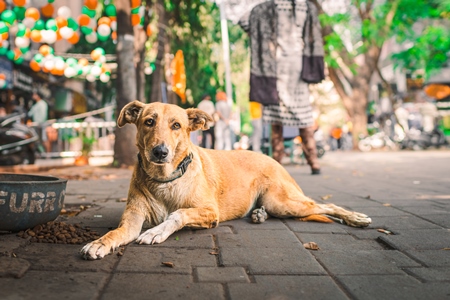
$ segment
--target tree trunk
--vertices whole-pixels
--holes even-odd
[[[353,87],[352,91],[353,91],[352,99],[353,107],[353,112],[352,121],[353,125],[352,132],[353,144],[353,148],[356,149],[359,141],[360,136],[367,136],[367,114],[366,109],[368,101],[368,90],[364,88],[360,87]]]
[[[117,20],[118,24],[117,28],[118,40],[116,49],[118,66],[117,73],[117,116],[125,105],[136,99],[136,74],[134,62],[129,58],[134,57],[134,38],[130,15],[131,9],[129,0],[116,0],[115,3],[117,11]],[[115,163],[119,166],[127,166],[134,165],[136,158],[137,148],[135,144],[136,127],[131,125],[127,125],[122,128],[117,128],[115,132],[114,159]]]
[[[135,41],[134,44],[135,55],[134,59],[136,67],[136,99],[146,103],[147,101],[145,94],[145,85],[146,83],[144,70],[145,66],[145,51],[146,53],[145,43],[147,40],[147,35],[144,28],[139,27],[135,27],[134,30]]]
[[[157,53],[155,63],[155,69],[152,75],[152,84],[151,91],[150,102],[162,102],[163,100],[161,83],[165,82],[164,81],[164,57],[166,52],[166,48],[168,44],[168,36],[167,32],[168,28],[168,21],[166,13],[164,6],[164,0],[157,0],[155,5],[156,11],[158,18],[157,49]]]

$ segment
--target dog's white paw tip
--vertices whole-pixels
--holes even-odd
[[[343,218],[345,223],[350,226],[355,227],[365,227],[369,226],[372,222],[371,218],[364,214],[355,212],[355,213],[344,218]]]

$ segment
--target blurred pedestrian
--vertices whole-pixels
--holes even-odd
[[[28,112],[28,116],[32,121],[37,128],[41,141],[45,148],[46,152],[50,152],[51,145],[49,139],[48,141],[46,130],[45,123],[48,119],[48,104],[41,96],[38,92],[33,92],[32,99],[36,102],[32,106]]]
[[[218,92],[216,95],[216,104],[215,106],[216,110],[217,118],[215,126],[215,149],[220,150],[232,150],[231,135],[230,121],[231,115],[231,106],[227,102],[227,96],[225,92]]]
[[[215,143],[215,135],[214,131],[215,131],[214,125],[215,127],[215,122],[210,122],[208,123],[209,129],[202,131],[202,136],[201,147],[210,149],[214,149]],[[199,103],[197,107],[197,108],[202,110],[209,114],[214,120],[215,116],[215,108],[214,104],[211,99],[211,96],[208,94],[203,94],[202,99]]]
[[[252,135],[251,136],[251,140],[252,150],[256,152],[262,152],[261,149],[261,144],[263,132],[262,110],[263,108],[261,104],[257,102],[251,101],[250,102],[250,108],[251,122],[253,129]]]
[[[308,0],[275,0],[263,2],[253,7],[250,13],[239,20],[239,24],[249,33],[251,49],[250,94],[250,99],[264,105],[263,116],[263,122],[271,124],[271,139],[273,158],[281,163],[285,153],[283,131],[283,126],[290,126],[299,128],[299,133],[302,139],[304,155],[311,168],[311,174],[320,174],[320,165],[318,161],[316,145],[314,138],[314,125],[313,110],[310,102],[309,83],[318,83],[324,79],[324,54],[323,41],[317,9],[313,2]]]

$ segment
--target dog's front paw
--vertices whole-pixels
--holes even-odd
[[[262,208],[255,209],[253,210],[252,215],[252,222],[255,223],[260,224],[258,223],[263,223],[268,217],[267,212],[266,214],[265,207],[263,206],[260,207]]]
[[[80,253],[85,260],[93,260],[100,259],[107,255],[111,252],[111,247],[107,247],[101,240],[102,239],[97,240],[85,245],[80,251]]]
[[[343,216],[343,221],[348,225],[354,227],[366,227],[370,225],[372,221],[371,218],[364,214],[356,212],[351,213],[353,214],[347,216]]]
[[[166,236],[166,233],[158,228],[159,227],[155,227],[153,228],[148,230],[143,233],[137,238],[136,242],[140,244],[158,244],[163,242],[168,238],[170,234]]]

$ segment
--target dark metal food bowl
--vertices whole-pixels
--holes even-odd
[[[4,173],[0,175],[0,231],[18,231],[27,229],[56,219],[60,213],[64,202],[67,180],[49,176],[42,176],[22,174],[10,174]]]

